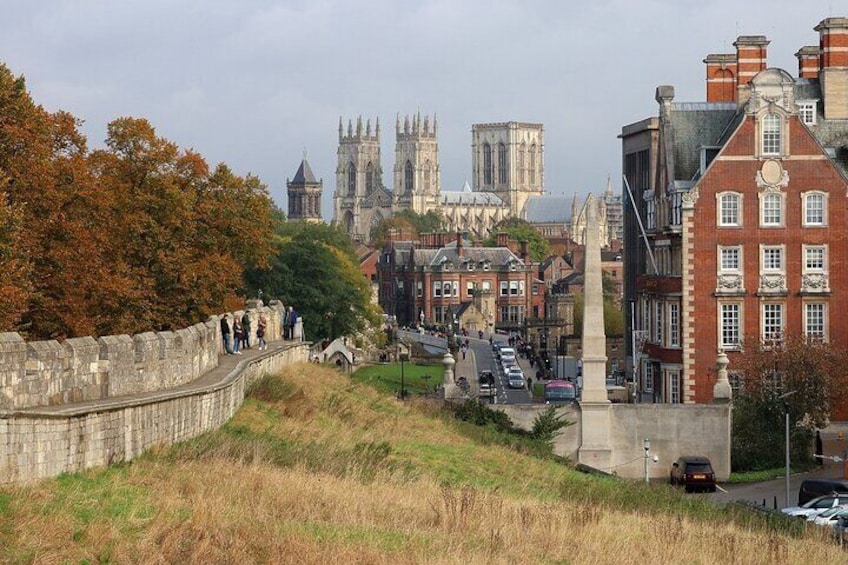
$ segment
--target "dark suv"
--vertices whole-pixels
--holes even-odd
[[[702,456],[683,456],[673,463],[670,475],[670,481],[671,485],[683,485],[686,492],[691,492],[695,490],[703,490],[715,493],[716,489],[715,475],[709,459]]]

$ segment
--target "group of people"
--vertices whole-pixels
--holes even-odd
[[[230,326],[230,318],[229,314],[223,316],[220,320],[220,325],[225,351],[227,355],[241,355],[243,349],[249,349],[251,346],[250,340],[251,336],[251,326],[252,322],[248,313],[245,311],[240,320],[237,316],[232,318],[232,329]],[[256,333],[255,333],[258,345],[260,351],[267,349],[267,342],[265,338],[267,327],[267,320],[263,314],[260,314],[257,322]]]

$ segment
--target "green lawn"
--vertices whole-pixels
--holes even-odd
[[[420,365],[411,363],[403,363],[403,375],[404,387],[408,394],[423,394],[433,392],[435,388],[443,382],[444,368],[442,364],[428,365]],[[389,363],[362,367],[352,374],[352,379],[359,382],[368,384],[383,392],[394,394],[401,390],[401,363]]]

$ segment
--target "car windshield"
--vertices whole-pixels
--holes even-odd
[[[571,389],[563,387],[556,387],[554,388],[550,388],[545,391],[545,396],[549,399],[573,399],[576,397],[574,389],[572,387]]]
[[[820,514],[819,515],[819,516],[824,517],[829,517],[846,510],[845,507],[844,507],[838,506],[840,507],[829,508],[831,509],[826,510]]]
[[[832,497],[820,497],[809,501],[801,506],[803,508],[825,508],[831,505],[833,500]]]

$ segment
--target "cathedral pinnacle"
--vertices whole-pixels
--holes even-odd
[[[343,126],[342,118],[340,115],[339,120],[339,125],[338,129],[339,135],[339,140],[340,142],[343,138],[343,131],[344,133]]]

